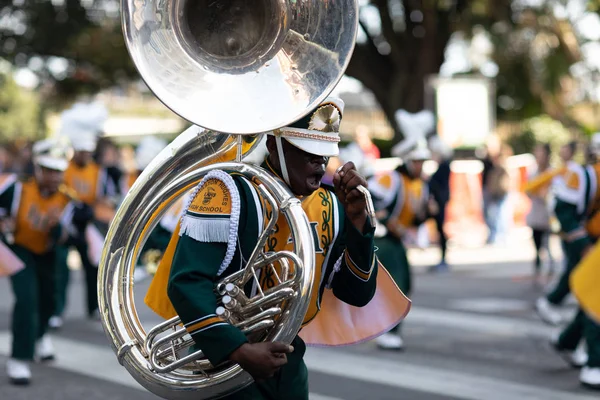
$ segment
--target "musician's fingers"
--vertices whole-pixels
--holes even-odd
[[[294,351],[294,347],[281,342],[271,342],[266,346],[268,346],[268,350],[272,353],[290,353]]]
[[[271,362],[273,367],[278,368],[284,366],[286,363],[287,365],[287,357],[285,354],[281,354],[281,356],[279,357],[272,357]]]
[[[347,171],[356,170],[356,168],[353,162],[349,161],[350,162],[347,162],[336,171],[336,175],[340,175],[342,178],[349,172]]]
[[[347,193],[351,191],[361,185],[365,186],[366,184],[364,178],[354,171],[349,171],[347,175],[342,178],[341,188]]]
[[[363,193],[356,189],[352,190],[346,194],[346,203],[350,203],[359,200],[365,200],[365,197]]]

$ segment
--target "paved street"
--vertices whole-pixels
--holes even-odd
[[[516,237],[514,246],[503,249],[452,249],[449,256],[454,269],[449,274],[431,275],[425,272],[426,266],[436,261],[437,250],[410,250],[416,273],[413,308],[405,323],[404,334],[407,349],[403,352],[386,352],[378,350],[373,343],[342,349],[309,349],[306,358],[310,373],[311,400],[404,399],[408,400],[495,399],[585,400],[598,399],[600,395],[581,388],[577,380],[578,372],[570,368],[545,346],[552,330],[540,322],[533,312],[532,303],[543,289],[534,288],[528,276],[532,270],[529,261],[533,253],[527,239]],[[139,400],[157,398],[140,387],[116,361],[99,323],[84,319],[81,274],[74,271],[67,320],[63,329],[53,336],[59,359],[52,364],[34,366],[34,382],[29,388],[12,387],[8,384],[4,368],[0,368],[0,399],[89,400]],[[0,364],[4,364],[9,351],[10,338],[8,325],[11,296],[8,280],[0,280]],[[149,325],[159,320],[146,309],[140,308],[141,319]],[[140,301],[147,285],[146,281],[135,288]],[[566,314],[573,311],[572,305],[564,310]]]

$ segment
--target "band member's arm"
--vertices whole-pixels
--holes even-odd
[[[232,195],[219,180],[213,180],[206,183],[198,193],[182,219],[182,229],[172,264],[168,288],[168,295],[184,326],[212,364],[217,365],[226,360],[232,352],[247,342],[246,336],[237,328],[224,321],[216,315],[217,299],[213,289],[219,278],[228,254],[229,226],[235,218],[239,218],[238,231],[242,232],[245,228],[245,199],[241,198],[237,201],[237,212],[233,204]],[[201,209],[205,198],[207,206],[202,214]],[[223,232],[223,224],[227,225],[227,231]],[[236,188],[237,193],[243,192]],[[225,207],[220,205],[226,203]],[[188,223],[188,227],[183,226]]]
[[[205,243],[199,242],[184,234],[179,240],[172,266],[168,289],[169,298],[187,330],[213,365],[217,365],[226,360],[231,353],[247,341],[246,336],[237,328],[220,319],[215,313],[217,306],[217,300],[213,290],[217,279],[217,273],[222,262],[225,258],[227,250],[227,243]]]
[[[75,241],[84,238],[85,227],[93,218],[93,211],[91,207],[83,203],[73,200],[72,199],[63,210],[58,221],[52,223],[52,227],[50,232],[52,238],[55,243],[62,244],[66,243],[70,241]]]
[[[580,214],[577,209],[577,205],[568,202],[563,200],[557,199],[555,207],[555,214],[561,226],[561,235],[567,244],[574,246],[581,251],[592,244],[592,242],[584,225]]]
[[[366,306],[375,294],[377,271],[377,259],[375,255],[374,240],[374,228],[368,228],[367,233],[360,233],[347,219],[343,222],[345,226],[340,240],[333,249],[333,256],[330,260],[331,266],[330,280],[329,285],[333,290],[335,296],[346,303],[358,307]]]
[[[359,185],[367,187],[367,182],[356,171],[352,163],[347,163],[334,178],[334,185],[340,208],[344,210],[345,217],[341,229],[341,239],[334,248],[330,262],[335,261],[332,272],[330,286],[333,290],[335,296],[347,303],[359,307],[368,304],[374,295],[376,288],[377,262],[374,252],[374,235],[375,227],[371,225],[367,217],[367,200],[363,194],[355,188]]]

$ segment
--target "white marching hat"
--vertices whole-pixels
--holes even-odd
[[[136,157],[135,157],[137,169],[141,170],[145,169],[156,156],[167,146],[167,142],[161,139],[157,138],[153,136],[145,136],[140,142],[136,150]]]
[[[75,104],[69,109],[65,111],[61,114],[61,127],[59,133],[60,136],[65,136],[69,138],[75,151],[86,151],[93,152],[96,148],[98,136],[103,130],[104,124],[108,118],[108,111],[100,102],[94,102],[88,103],[80,102]]]
[[[64,171],[67,169],[70,156],[71,150],[65,140],[53,138],[51,139],[45,139],[34,143],[32,150],[33,160],[34,164],[53,170]]]
[[[270,134],[279,135],[298,148],[308,153],[328,157],[337,156],[339,153],[339,141],[340,143],[339,129],[344,109],[344,103],[341,99],[334,97],[330,97],[325,100],[315,109],[306,116],[287,127],[282,128]]]

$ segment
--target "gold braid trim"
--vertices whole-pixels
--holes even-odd
[[[341,141],[340,137],[338,136],[325,135],[314,133],[303,132],[290,130],[286,128],[278,130],[280,131],[281,136],[286,137],[290,137],[308,139],[331,142],[337,143]]]

